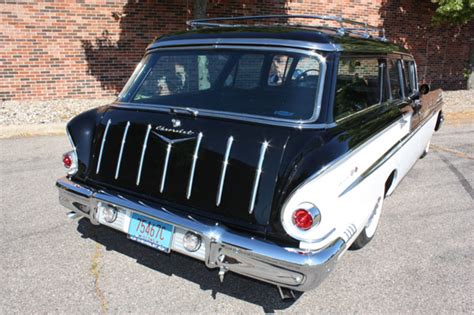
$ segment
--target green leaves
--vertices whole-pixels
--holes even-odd
[[[430,0],[438,5],[438,7],[434,16],[433,17],[433,24],[438,25],[446,24],[453,25],[462,25],[466,24],[472,20],[474,16],[474,0]]]

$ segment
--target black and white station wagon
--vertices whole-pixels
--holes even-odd
[[[226,272],[230,271],[277,285],[283,297],[295,291],[306,291],[318,285],[333,268],[334,263],[350,248],[361,248],[373,238],[379,222],[384,198],[390,195],[417,160],[427,152],[432,134],[443,122],[441,94],[417,83],[416,62],[407,51],[389,42],[373,27],[337,17],[321,16],[256,16],[241,18],[223,18],[189,21],[191,31],[160,37],[147,48],[145,55],[115,102],[80,114],[68,123],[67,130],[73,149],[62,157],[68,175],[57,181],[60,203],[72,211],[69,215],[86,217],[95,225],[101,224],[126,233],[130,239],[165,252],[177,252],[202,261],[210,268],[217,268],[221,282]],[[306,20],[322,22],[321,26],[303,25]],[[327,22],[341,23],[338,27],[326,26]],[[284,18],[285,23],[267,22]]]

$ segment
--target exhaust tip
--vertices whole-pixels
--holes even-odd
[[[72,220],[76,219],[76,218],[80,217],[80,215],[73,211],[72,211],[68,213],[67,212],[67,217]]]

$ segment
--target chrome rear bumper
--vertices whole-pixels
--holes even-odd
[[[173,244],[172,250],[177,251],[192,257],[203,260],[208,268],[220,268],[220,274],[230,271],[269,283],[300,291],[307,291],[317,286],[329,273],[332,269],[334,264],[347,247],[343,239],[337,239],[328,246],[318,251],[303,251],[297,248],[285,248],[264,240],[234,232],[218,223],[199,221],[189,216],[179,216],[160,206],[151,206],[141,201],[125,198],[117,194],[101,190],[97,191],[89,187],[75,183],[67,178],[61,178],[57,182],[60,203],[67,208],[88,219],[94,224],[104,224],[100,220],[97,213],[97,202],[104,202],[119,208],[124,214],[136,212],[167,223],[173,224],[177,231],[193,231],[201,236],[204,247],[201,256],[180,250],[179,244]],[[117,226],[109,225],[126,233],[127,226],[121,228]]]

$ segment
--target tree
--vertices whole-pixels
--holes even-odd
[[[434,3],[438,5],[438,7],[434,16],[433,19],[434,24],[440,25],[441,24],[462,25],[466,24],[472,20],[474,16],[474,0],[430,0]]]

